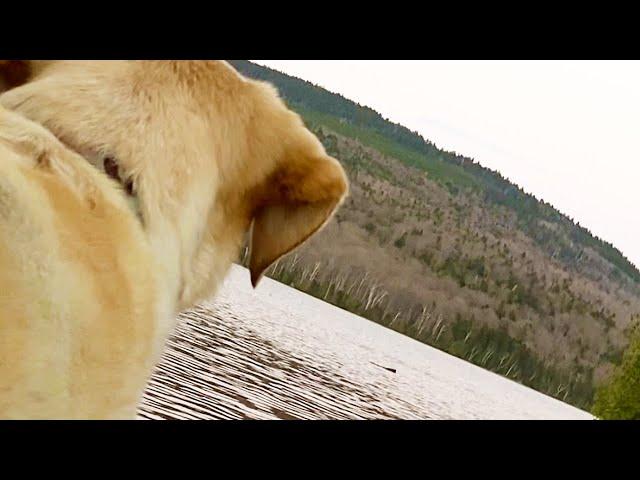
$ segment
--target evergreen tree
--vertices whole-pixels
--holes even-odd
[[[593,411],[596,416],[603,419],[640,419],[640,329],[636,328],[635,332],[621,362],[608,383],[597,391]]]

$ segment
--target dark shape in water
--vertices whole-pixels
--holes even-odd
[[[379,367],[389,371],[393,373],[396,373],[396,369],[388,367],[385,367],[381,365],[374,363],[376,362],[370,362],[373,364]]]

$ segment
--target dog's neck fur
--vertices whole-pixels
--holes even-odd
[[[180,203],[171,197],[171,192],[143,187],[139,196],[137,186],[132,186],[129,193],[127,186],[126,173],[113,157],[100,155],[96,152],[72,148],[64,138],[57,137],[41,124],[35,129],[20,127],[28,119],[20,120],[19,113],[14,112],[4,125],[2,135],[33,152],[35,157],[41,157],[41,151],[47,151],[57,143],[56,149],[66,148],[118,183],[117,192],[129,206],[132,214],[136,215],[147,238],[158,268],[159,292],[175,292],[159,299],[161,315],[159,329],[168,333],[173,325],[176,314],[213,293],[211,285],[218,285],[226,273],[225,265],[230,265],[235,255],[236,245],[232,242],[227,248],[215,249],[202,245],[203,226],[196,220],[213,216],[215,210],[210,200],[213,196],[212,187],[202,182],[199,188],[208,190],[206,194],[198,194],[195,187]],[[25,136],[22,131],[35,131],[35,135]],[[156,205],[163,205],[162,209],[151,211]],[[211,219],[220,224],[225,223],[223,219]],[[229,258],[221,263],[220,258]],[[220,268],[211,270],[213,265]],[[10,125],[13,130],[6,130]]]
[[[85,147],[84,138],[64,138],[64,135],[74,135],[73,131],[62,132],[57,130],[58,119],[38,102],[31,104],[28,86],[2,94],[2,104],[45,127],[65,145],[84,158],[97,169],[109,174],[110,162],[105,169],[105,158],[111,157],[117,166],[121,195],[126,199],[134,213],[138,215],[161,272],[159,278],[166,283],[159,291],[168,292],[171,299],[167,307],[172,318],[178,312],[215,293],[215,286],[219,285],[238,252],[243,238],[242,229],[248,226],[233,220],[231,226],[224,217],[229,208],[226,204],[221,213],[215,211],[217,185],[210,183],[214,175],[202,175],[199,179],[194,172],[203,172],[207,168],[216,168],[211,158],[213,139],[208,138],[210,132],[198,123],[188,125],[174,124],[168,126],[163,138],[151,140],[155,146],[146,156],[137,152],[138,142],[112,142],[129,145],[130,150],[110,153],[99,148]],[[194,143],[205,146],[202,150],[180,143],[180,139],[189,137],[195,131],[205,139]],[[206,236],[216,235],[212,230],[225,228],[225,242],[219,241],[206,246]],[[179,177],[192,176],[189,191],[179,191]],[[153,160],[161,155],[172,157],[171,170],[158,167],[165,164]],[[147,159],[135,171],[127,159],[138,157]],[[118,121],[111,112],[111,118],[97,119],[95,125]],[[191,162],[200,162],[203,167],[198,169],[190,168]],[[127,182],[132,182],[132,196],[127,193]],[[212,224],[202,224],[202,218],[207,218]],[[151,101],[162,101],[158,96]],[[137,132],[126,132],[133,137]],[[238,241],[227,241],[231,236]],[[146,137],[138,131],[140,138]],[[52,96],[54,102],[60,101]]]

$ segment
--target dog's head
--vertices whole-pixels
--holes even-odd
[[[118,176],[137,199],[142,223],[159,245],[166,236],[165,254],[175,249],[180,279],[178,306],[185,308],[211,294],[239,252],[246,234],[250,230],[250,266],[252,282],[255,286],[267,267],[310,237],[328,221],[346,194],[348,186],[343,169],[336,160],[328,156],[320,143],[304,126],[298,115],[288,110],[270,85],[246,79],[225,62],[205,61],[0,61],[0,90],[7,89],[0,97],[1,104],[45,126],[65,144],[99,168],[118,168]]]

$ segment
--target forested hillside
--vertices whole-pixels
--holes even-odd
[[[402,126],[388,121],[376,112],[309,83],[245,61],[230,62],[245,75],[274,83],[289,105],[300,113],[331,154],[344,164],[351,182],[351,195],[335,220],[320,235],[270,270],[270,276],[489,369],[586,409],[591,405],[595,385],[610,375],[613,365],[619,362],[628,340],[628,329],[640,316],[640,272],[612,245],[599,239],[552,207],[470,158],[438,149],[434,144]]]

